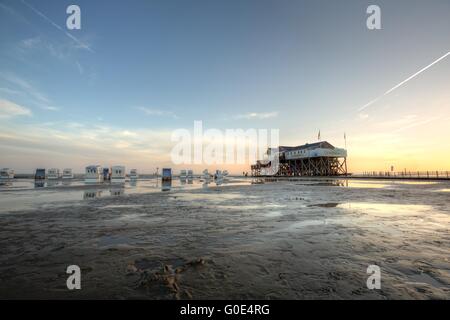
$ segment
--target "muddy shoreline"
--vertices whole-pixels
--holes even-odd
[[[48,205],[18,212],[2,214],[0,230],[0,299],[30,298],[35,299],[278,299],[450,299],[450,223],[449,192],[438,192],[449,188],[445,182],[428,185],[407,184],[376,188],[364,186],[349,188],[336,183],[326,184],[319,180],[314,184],[297,181],[282,181],[240,186],[226,186],[160,193],[134,194],[83,201],[72,201],[63,206]],[[80,266],[82,273],[82,290],[69,291],[66,286],[66,267],[73,264]],[[367,267],[372,264],[380,265],[382,290],[370,290],[366,288]]]

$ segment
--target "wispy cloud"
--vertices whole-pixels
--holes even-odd
[[[266,119],[273,118],[278,116],[278,112],[270,112],[264,113],[250,112],[252,113],[239,114],[234,117],[237,119]]]
[[[9,118],[19,116],[30,116],[32,115],[31,110],[25,107],[19,105],[15,103],[8,100],[0,100],[0,119],[3,118]]]
[[[82,169],[87,165],[93,163],[110,164],[119,163],[128,166],[147,168],[152,164],[156,166],[170,161],[170,151],[174,144],[171,140],[171,130],[128,129],[105,126],[71,125],[67,122],[60,122],[35,125],[35,124],[6,123],[0,127],[0,149],[8,151],[6,160],[15,164],[15,167],[30,168],[37,166],[52,166],[61,165]]]
[[[176,114],[170,111],[161,110],[157,109],[152,109],[144,107],[136,107],[136,108],[144,113],[149,116],[169,117],[171,117],[176,119],[178,118]]]
[[[359,112],[358,117],[360,120],[364,120],[369,118],[369,115],[365,113],[360,113]]]
[[[56,45],[52,43],[43,36],[34,36],[36,37],[27,38],[20,41],[15,49],[15,53],[19,56],[18,57],[30,64],[30,55],[33,55],[38,52],[44,52],[60,60],[66,60],[70,55],[71,49],[69,45],[65,42],[60,42]],[[35,58],[33,56],[33,61]]]
[[[445,58],[450,55],[450,51],[445,54],[439,58],[412,75],[406,79],[402,81],[390,89],[388,90],[378,97],[372,100],[358,109],[358,111],[362,111],[378,101],[385,96],[389,94],[417,76]]]
[[[19,42],[16,49],[18,54],[24,57],[24,60],[28,62],[27,58],[32,55],[38,52],[44,52],[57,59],[68,63],[73,64],[78,71],[80,75],[84,75],[84,68],[74,55],[74,51],[78,50],[78,48],[68,41],[57,42],[57,43],[51,41],[43,36],[42,35],[24,39]]]
[[[61,109],[53,104],[48,97],[37,89],[29,82],[21,78],[14,74],[10,73],[0,73],[0,76],[12,84],[19,89],[0,88],[0,92],[3,92],[7,94],[14,95],[28,96],[32,100],[33,105],[37,106],[43,110],[50,111],[58,111]]]
[[[9,88],[1,87],[0,87],[0,92],[11,95],[18,95],[22,92],[15,90]]]
[[[57,24],[44,14],[24,0],[21,0],[25,5],[35,13],[52,25],[54,27],[62,32],[76,43],[78,47],[85,49],[93,53],[95,52],[92,48],[82,41],[68,32],[63,28],[59,25]]]
[[[424,125],[437,120],[441,119],[441,117],[437,116],[425,117],[421,117],[415,114],[409,114],[394,120],[390,120],[380,123],[381,128],[390,128],[394,129],[393,132],[401,132],[415,127]]]
[[[3,3],[0,3],[0,9],[7,12],[11,15],[13,16],[19,21],[23,23],[30,24],[30,22],[22,15],[12,8],[8,6]]]
[[[42,109],[50,111],[59,111],[60,109],[59,107],[51,106],[41,106]]]
[[[21,46],[21,47],[26,48],[34,48],[42,43],[41,37],[37,36],[35,37],[24,39],[20,42]]]
[[[47,105],[50,104],[50,100],[42,93],[27,81],[21,78],[14,74],[10,73],[0,73],[1,76],[6,80],[12,84],[19,87],[33,98],[39,103]]]
[[[66,124],[67,128],[75,129],[76,128],[83,128],[84,126],[85,125],[78,122],[70,122]]]
[[[76,65],[78,70],[80,74],[83,74],[84,72],[84,70],[82,66],[79,62],[80,61],[76,61]]]

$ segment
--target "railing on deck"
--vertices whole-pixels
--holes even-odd
[[[355,173],[354,176],[374,177],[385,178],[399,178],[420,179],[450,179],[450,171],[403,171],[399,172],[385,171],[367,171],[360,173]]]

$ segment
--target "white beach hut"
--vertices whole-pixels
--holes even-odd
[[[60,170],[56,168],[49,168],[47,172],[47,179],[52,180],[59,179],[60,175]]]
[[[14,170],[10,168],[2,168],[0,171],[0,179],[14,179]]]
[[[137,169],[131,169],[130,172],[129,176],[131,180],[137,180],[139,176],[138,173]]]
[[[111,171],[111,182],[114,183],[124,183],[126,174],[125,171],[125,166],[112,166]]]
[[[65,179],[72,179],[73,177],[73,173],[71,168],[65,168],[64,170],[63,168],[63,173],[62,178]]]
[[[88,182],[94,182],[92,183],[98,182],[102,182],[103,180],[102,167],[98,165],[90,165],[85,168],[85,181]]]

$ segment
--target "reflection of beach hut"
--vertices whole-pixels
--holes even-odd
[[[188,170],[187,174],[187,178],[189,179],[193,179],[193,170]]]
[[[41,188],[45,186],[45,180],[44,182],[41,178],[41,180],[35,180],[35,182],[34,187],[37,188]]]
[[[50,187],[57,186],[59,183],[58,179],[50,179],[48,180],[47,181],[47,187]]]
[[[186,179],[187,175],[186,170],[180,170],[180,179]]]
[[[36,168],[35,175],[35,179],[38,180],[45,179],[46,175],[46,173],[45,175],[46,170],[42,168],[38,168],[37,170]]]
[[[162,191],[170,191],[171,189],[172,181],[170,180],[163,180],[161,188]]]
[[[101,166],[97,165],[90,165],[85,168],[85,181],[88,182],[99,182],[103,181],[102,169]]]
[[[216,170],[216,172],[214,176],[215,179],[218,180],[223,178],[223,176],[221,170]]]
[[[111,182],[113,182],[117,183],[117,182],[121,183],[125,182],[125,166],[113,166],[111,169]]]
[[[109,168],[103,168],[102,173],[104,182],[105,181],[111,180],[110,179],[111,175],[110,170]]]
[[[14,179],[14,170],[10,168],[2,168],[0,171],[0,179]]]
[[[130,172],[129,176],[131,180],[137,180],[139,176],[138,175],[137,169],[131,169]]]
[[[114,189],[110,189],[110,195],[114,197],[119,196],[121,196],[125,194],[125,188],[116,188]]]
[[[172,172],[171,168],[163,168],[162,171],[162,180],[165,181],[171,181],[172,179]]]
[[[52,169],[48,169],[47,175],[47,179],[59,179],[59,173],[60,173],[59,169],[55,168],[50,168]]]
[[[73,178],[73,174],[72,169],[68,168],[64,168],[63,171],[63,173],[62,178],[65,179],[71,179]]]
[[[98,198],[102,196],[101,195],[102,191],[98,190],[85,190],[83,195],[83,199],[87,200],[92,199]]]
[[[202,178],[206,180],[210,179],[210,173],[209,175],[208,169],[204,169],[206,170],[203,170],[203,174]]]

